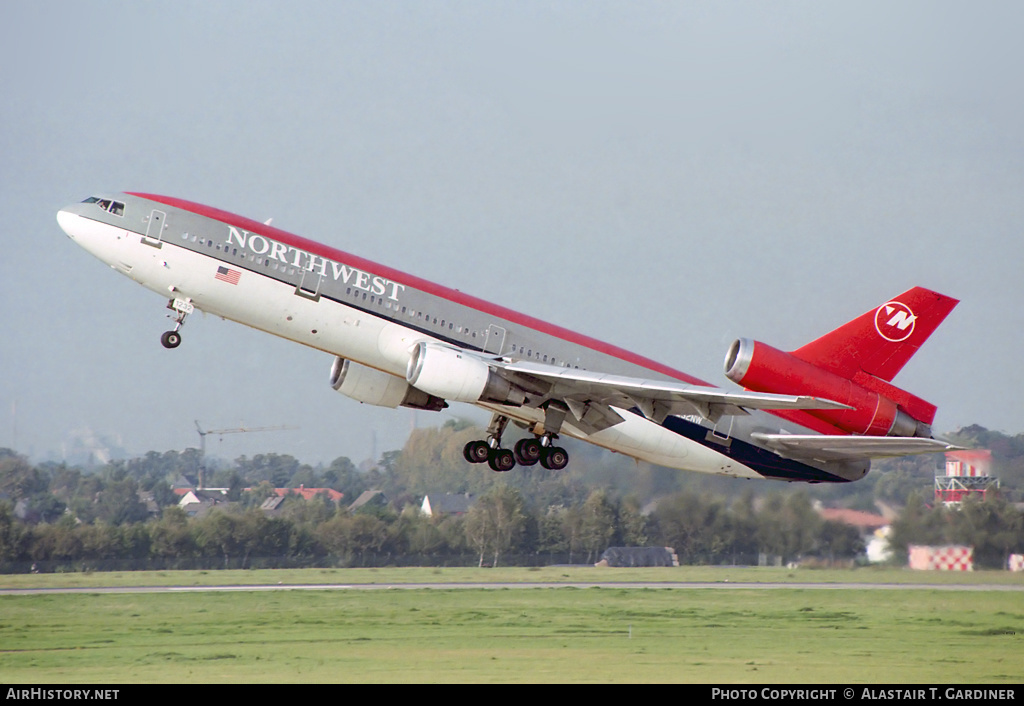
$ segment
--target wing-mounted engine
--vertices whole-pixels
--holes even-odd
[[[488,402],[516,406],[521,406],[527,402],[528,397],[525,391],[499,374],[484,360],[466,351],[450,347],[420,341],[413,350],[407,369],[406,381],[415,388],[444,399],[471,403]]]
[[[859,370],[849,379],[763,343],[741,337],[730,346],[725,359],[725,373],[728,378],[750,390],[770,393],[812,395],[848,405],[852,409],[838,410],[805,410],[778,415],[797,421],[807,415],[824,422],[842,432],[870,436],[931,437],[930,425],[936,410],[934,406],[889,383]]]
[[[399,377],[341,358],[337,356],[332,366],[330,374],[330,384],[332,388],[351,398],[364,403],[391,408],[401,406],[432,411],[439,411],[447,407],[444,399],[415,388]]]

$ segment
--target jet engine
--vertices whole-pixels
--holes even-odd
[[[524,391],[498,374],[484,361],[464,351],[457,349],[420,341],[414,348],[408,365],[406,379],[408,383],[418,389],[444,399],[470,403],[487,402],[519,406],[526,402],[527,396]]]
[[[445,400],[412,387],[399,377],[342,358],[337,356],[332,366],[330,374],[330,384],[332,388],[351,398],[364,403],[392,408],[401,406],[432,411],[438,411],[447,407]]]
[[[761,342],[742,338],[732,342],[725,359],[725,373],[728,378],[748,389],[760,392],[794,395],[810,395],[848,405],[853,409],[841,410],[804,410],[803,412],[849,433],[874,436],[931,437],[929,422],[918,421],[902,410],[893,398],[912,398],[908,393],[886,382],[862,373],[855,382]]]

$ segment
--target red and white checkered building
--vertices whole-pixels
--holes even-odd
[[[908,564],[911,569],[925,570],[973,571],[973,547],[965,546],[935,546],[909,545],[908,550]]]

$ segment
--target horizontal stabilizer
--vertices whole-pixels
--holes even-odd
[[[960,450],[964,448],[937,439],[914,437],[904,437],[803,435],[752,433],[753,440],[783,456],[798,459],[810,459],[823,461],[846,460],[864,460]]]

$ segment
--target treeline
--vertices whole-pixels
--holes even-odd
[[[731,504],[723,499],[686,491],[670,496],[645,516],[633,499],[616,500],[603,490],[592,491],[580,505],[533,507],[513,488],[501,484],[475,500],[465,514],[430,518],[412,504],[397,512],[388,507],[364,508],[351,513],[320,496],[308,501],[291,495],[274,516],[241,502],[218,507],[202,517],[188,518],[182,509],[173,505],[147,521],[112,524],[100,519],[87,525],[68,512],[54,522],[27,524],[16,519],[10,501],[0,501],[0,566],[7,571],[41,571],[164,568],[207,568],[291,566],[467,565],[594,563],[609,546],[669,546],[675,548],[681,563],[756,563],[759,555],[770,555],[786,561],[812,555],[830,561],[854,559],[864,548],[855,529],[820,519],[806,494],[775,496],[757,504],[749,494]]]
[[[814,509],[815,503],[877,512],[879,503],[908,508],[893,528],[897,562],[903,562],[907,543],[961,543],[975,545],[980,565],[1001,566],[1008,551],[1024,551],[1020,511],[1012,503],[1024,486],[1024,435],[1012,437],[978,427],[964,428],[952,439],[961,445],[990,447],[1002,490],[983,503],[965,505],[960,514],[929,506],[934,476],[942,468],[942,456],[909,457],[881,463],[859,483],[815,486],[729,479],[654,467],[566,439],[573,461],[564,471],[549,471],[537,466],[502,474],[464,463],[462,446],[482,431],[467,424],[450,422],[440,427],[415,429],[403,449],[386,452],[370,469],[362,471],[342,456],[326,465],[310,466],[288,455],[266,454],[204,465],[197,450],[158,452],[88,470],[51,463],[35,465],[10,450],[0,450],[0,570],[67,568],[151,567],[287,565],[454,564],[593,562],[607,546],[673,546],[683,563],[754,563],[760,558],[844,560],[857,556],[864,545],[854,529],[822,521]],[[196,486],[202,477],[204,486],[226,488],[226,502],[204,517],[188,518],[177,507],[176,486]],[[430,519],[417,513],[424,495],[471,494],[477,502],[466,515]],[[257,509],[275,488],[303,487],[335,489],[346,497],[338,506],[319,496],[311,502],[289,497],[273,515]],[[387,506],[348,513],[346,506],[367,489],[382,490]]]

